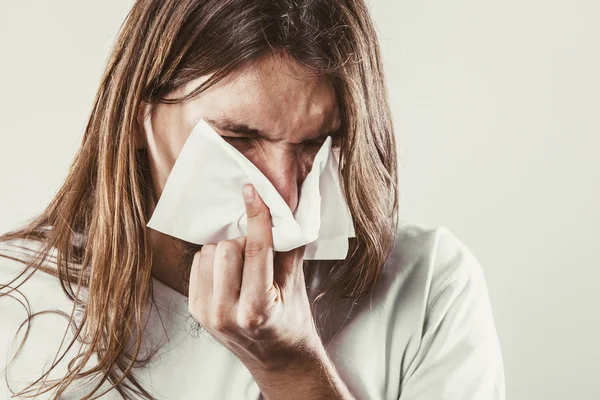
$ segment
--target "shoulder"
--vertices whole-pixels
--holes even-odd
[[[70,313],[74,304],[65,292],[58,277],[40,269],[36,270],[30,266],[40,256],[40,252],[43,248],[43,243],[30,240],[12,240],[14,241],[0,243],[0,313],[4,316],[11,316],[14,323],[20,323],[27,319],[29,313],[43,313],[49,310],[57,310]],[[50,270],[55,269],[55,252],[50,251],[42,261],[42,265]],[[9,324],[4,324],[1,329],[5,334]],[[46,319],[50,317],[40,317],[38,319]]]
[[[0,327],[0,398],[7,398],[11,395],[5,380],[10,380],[11,390],[21,390],[33,375],[39,377],[62,345],[62,340],[69,327],[68,316],[72,311],[74,304],[64,292],[58,278],[41,270],[35,271],[28,266],[36,258],[44,244],[31,240],[13,240],[0,243],[0,313],[2,320]],[[51,268],[54,254],[50,252],[49,257],[42,263]],[[62,373],[66,370],[66,364],[61,363],[57,372]],[[66,340],[71,339],[70,334]]]
[[[0,283],[1,287],[7,284],[17,277],[28,268],[29,263],[35,258],[43,244],[32,240],[19,239],[7,241],[0,242]]]
[[[59,279],[56,274],[57,249],[51,248],[46,251],[44,243],[35,240],[19,239],[0,243],[0,301],[5,297],[13,298],[19,293],[11,289],[17,287],[22,296],[26,298],[33,308],[48,308],[71,309],[73,302],[67,296]],[[35,269],[30,265],[40,262],[43,269]],[[9,290],[9,296],[3,296]],[[0,302],[0,307],[6,306]]]
[[[429,335],[439,333],[431,330],[437,325],[450,322],[453,318],[463,318],[463,324],[486,326],[487,331],[483,334],[495,336],[495,326],[487,287],[482,266],[470,248],[449,229],[445,226],[429,227],[413,224],[406,224],[399,227],[395,247],[384,268],[382,284],[387,287],[385,297],[396,305],[395,312],[412,317],[411,323],[420,337],[425,338]]]
[[[409,285],[420,287],[424,296],[428,298],[430,303],[433,298],[449,287],[461,285],[470,280],[478,280],[483,279],[482,267],[468,246],[454,234],[451,230],[444,226],[431,227],[415,224],[404,224],[399,226],[396,235],[396,243],[393,251],[386,263],[383,271],[387,278],[398,281],[405,287]]]
[[[403,225],[398,231],[396,246],[384,269],[391,286],[388,294],[388,303],[395,304],[393,313],[402,319],[403,323],[398,332],[410,327],[410,337],[416,339],[415,346],[409,346],[402,382],[403,394],[408,398],[425,398],[504,399],[504,377],[500,347],[482,268],[472,251],[451,231],[443,225],[433,228],[416,225]]]
[[[8,284],[11,286],[21,283],[25,277],[31,275],[34,282],[58,282],[58,279],[52,275],[41,270],[31,274],[32,270],[29,266],[40,257],[40,253],[44,246],[42,242],[24,239],[17,239],[0,243],[0,287]],[[43,266],[50,269],[55,269],[55,264],[56,256],[55,252],[50,251],[45,257],[42,263]]]
[[[43,250],[43,243],[31,240],[11,240],[13,241],[0,243],[0,309],[4,311],[22,309],[25,305],[34,312],[53,308],[62,310],[70,309],[73,304],[64,292],[58,277],[40,269],[36,270],[30,266],[41,256],[39,251]],[[55,252],[51,251],[43,258],[42,265],[50,270],[56,269],[55,261],[56,257]]]

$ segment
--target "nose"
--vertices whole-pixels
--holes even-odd
[[[308,172],[305,164],[299,156],[297,150],[293,148],[285,146],[272,145],[270,149],[266,150],[252,161],[256,166],[269,180],[284,200],[293,213],[299,203],[300,187]]]

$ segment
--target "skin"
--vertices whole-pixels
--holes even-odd
[[[273,252],[270,210],[250,185],[246,185],[244,198],[248,217],[248,236],[197,247],[149,229],[148,233],[153,255],[152,276],[189,297],[189,312],[214,338],[233,352],[248,367],[266,399],[307,399],[312,398],[349,399],[353,398],[337,373],[322,344],[312,319],[302,266],[304,247],[285,252]],[[309,172],[315,155],[326,135],[340,126],[339,113],[331,86],[325,78],[315,76],[283,54],[268,54],[257,63],[242,69],[194,99],[182,104],[151,106],[143,103],[137,120],[142,128],[136,138],[137,147],[147,147],[153,188],[147,195],[149,210],[153,210],[178,155],[190,132],[200,118],[204,118],[218,133],[235,146],[270,180],[293,212],[298,204],[300,186]],[[222,121],[227,118],[260,130],[262,135],[242,135],[224,127]],[[203,77],[179,89],[174,95],[179,96],[189,92],[209,77]],[[296,379],[300,372],[302,380]]]

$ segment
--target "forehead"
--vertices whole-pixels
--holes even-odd
[[[326,76],[318,76],[285,56],[269,54],[261,58],[256,62],[237,71],[202,93],[190,102],[190,107],[203,111],[196,118],[217,119],[231,119],[268,133],[275,140],[284,138],[293,139],[303,139],[314,136],[339,124],[339,112],[333,87]],[[209,77],[203,77],[188,84],[182,94],[188,93]]]

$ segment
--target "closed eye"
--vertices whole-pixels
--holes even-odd
[[[247,137],[229,136],[225,136],[221,135],[222,138],[229,140],[240,140],[247,141],[252,139],[254,138]]]
[[[235,143],[244,143],[246,144],[256,139],[255,137],[243,136],[229,136],[221,135],[222,138],[228,141],[231,141]],[[341,143],[342,136],[336,133],[331,135],[332,139],[332,147],[336,148],[340,147]],[[303,144],[307,145],[322,146],[326,140],[327,136],[316,140],[312,140],[303,142]]]
[[[227,142],[241,144],[247,144],[253,140],[255,139],[251,137],[230,136],[225,136],[221,135],[221,137],[227,141]]]

